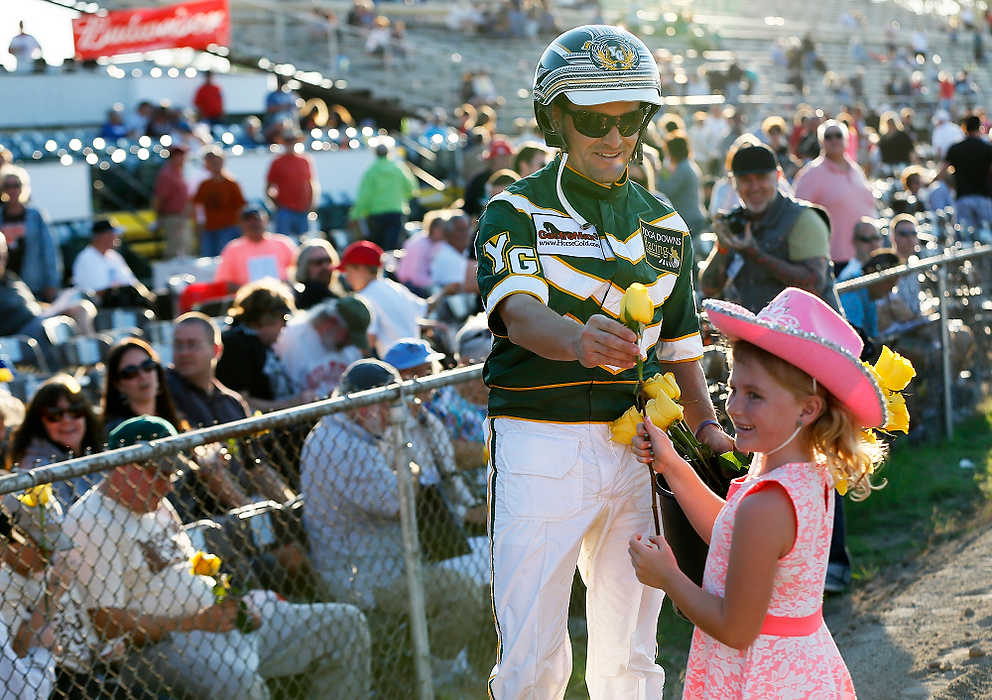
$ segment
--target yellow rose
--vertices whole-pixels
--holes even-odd
[[[891,391],[902,391],[916,374],[912,364],[908,359],[893,351],[887,346],[883,346],[881,354],[874,367],[881,385]]]
[[[201,551],[197,551],[191,560],[191,575],[216,576],[221,566],[221,560],[218,556]]]
[[[683,410],[682,406],[676,403],[665,394],[662,394],[657,397],[649,400],[645,406],[645,414],[649,417],[656,427],[662,430],[667,430],[674,422],[683,419]]]
[[[873,430],[869,429],[866,429],[861,432],[861,436],[862,440],[870,446],[874,446],[877,445],[877,436]]]
[[[888,421],[882,429],[889,432],[896,431],[901,431],[908,434],[909,423],[910,419],[904,397],[899,392],[892,392],[887,394]]]
[[[669,372],[664,374],[657,373],[651,378],[645,381],[643,385],[643,389],[646,395],[652,399],[657,398],[659,394],[663,394],[677,402],[680,398],[680,389],[677,384],[673,373]]]
[[[639,283],[632,283],[624,293],[620,305],[620,319],[622,323],[627,324],[631,322],[649,324],[653,320],[654,308],[647,288]]]
[[[49,483],[34,486],[28,489],[22,494],[16,497],[27,507],[47,506],[51,499],[52,493],[52,485]]]
[[[643,420],[636,407],[632,406],[621,416],[610,424],[611,439],[620,444],[629,445],[636,434],[638,424]]]

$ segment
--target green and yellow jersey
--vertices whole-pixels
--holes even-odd
[[[476,247],[479,286],[495,339],[483,376],[490,389],[489,416],[560,422],[602,422],[614,420],[632,404],[637,371],[605,366],[587,369],[577,362],[549,361],[511,342],[496,306],[512,294],[528,294],[581,326],[595,313],[617,319],[622,292],[634,281],[647,285],[654,305],[654,317],[643,333],[641,347],[647,356],[645,377],[660,370],[659,362],[693,362],[703,354],[692,286],[693,254],[688,228],[679,214],[625,176],[609,187],[588,179],[557,158],[544,169],[515,183],[490,201],[481,217]]]

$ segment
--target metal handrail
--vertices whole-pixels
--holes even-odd
[[[905,264],[835,284],[835,288],[838,293],[843,293],[870,286],[878,282],[897,278],[914,271],[931,269],[944,266],[952,262],[957,262],[983,256],[992,252],[992,245],[985,244],[952,252],[946,252],[941,255],[919,259],[915,262]]]

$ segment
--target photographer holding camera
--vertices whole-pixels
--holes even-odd
[[[731,181],[744,206],[714,218],[714,228],[718,241],[704,264],[700,278],[700,287],[704,296],[729,299],[756,313],[785,288],[793,285],[817,295],[839,312],[840,307],[835,290],[829,248],[829,218],[823,209],[783,194],[777,186],[782,173],[772,150],[762,143],[742,144],[731,161]]]

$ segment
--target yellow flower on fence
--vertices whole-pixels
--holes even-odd
[[[28,488],[23,494],[16,496],[21,503],[28,507],[47,506],[51,499],[52,495],[52,485],[47,483]]]
[[[662,430],[667,430],[673,423],[682,419],[684,415],[682,406],[676,403],[665,394],[662,394],[657,397],[649,400],[645,406],[645,414],[649,417],[656,427]]]
[[[889,391],[901,391],[905,389],[909,382],[916,374],[914,367],[908,359],[893,351],[887,346],[883,346],[880,356],[874,367],[878,379],[882,387]]]
[[[642,284],[634,282],[630,285],[624,293],[620,303],[620,321],[626,325],[633,323],[650,324],[653,318],[654,308],[647,288]]]
[[[636,407],[632,406],[622,416],[610,423],[611,440],[620,444],[629,445],[636,434],[638,424],[643,420]]]
[[[209,576],[216,576],[219,571],[222,561],[218,556],[201,551],[197,551],[191,560],[191,569],[190,571],[192,575]]]
[[[645,381],[643,385],[643,392],[651,399],[657,398],[660,395],[665,395],[676,402],[680,399],[681,393],[673,373],[669,372],[664,374],[657,373],[651,378]]]

